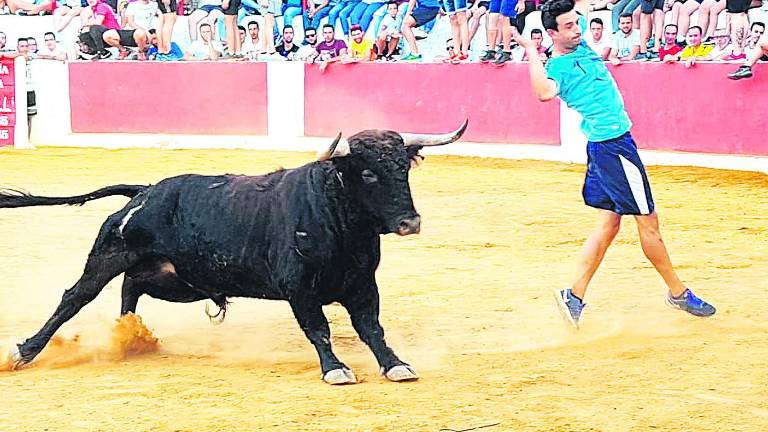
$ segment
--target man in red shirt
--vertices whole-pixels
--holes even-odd
[[[669,24],[664,27],[664,45],[659,50],[659,59],[665,63],[671,63],[679,60],[682,49],[676,42],[678,31],[676,24]]]

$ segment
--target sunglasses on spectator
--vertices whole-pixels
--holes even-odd
[[[316,37],[316,34],[307,34],[304,36],[309,37]]]

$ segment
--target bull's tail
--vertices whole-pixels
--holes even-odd
[[[113,185],[82,195],[66,197],[47,197],[37,196],[15,189],[0,189],[0,208],[12,208],[36,206],[63,205],[82,205],[89,201],[111,196],[120,195],[132,198],[147,189],[150,186],[142,185]]]

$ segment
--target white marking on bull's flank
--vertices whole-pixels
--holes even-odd
[[[342,173],[337,171],[336,174],[337,177],[339,181],[342,188],[344,187],[344,183],[342,177]]]
[[[308,235],[307,232],[300,231],[296,231],[296,235],[300,237],[306,237]]]
[[[131,209],[128,212],[123,218],[119,227],[119,232],[122,234],[125,227],[135,212],[136,212],[143,207],[143,203],[138,206]]]

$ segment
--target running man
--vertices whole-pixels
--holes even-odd
[[[715,313],[714,307],[697,297],[681,282],[673,268],[661,235],[648,180],[630,131],[631,123],[616,84],[600,57],[581,38],[587,27],[585,17],[589,7],[588,0],[580,0],[578,5],[572,0],[551,0],[542,7],[542,22],[553,42],[552,55],[545,68],[539,57],[535,43],[523,37],[513,27],[513,38],[527,51],[533,90],[541,101],[548,101],[559,97],[583,116],[581,127],[589,141],[587,145],[588,163],[583,191],[584,203],[599,210],[597,228],[591,233],[581,252],[576,279],[572,286],[556,292],[557,303],[565,319],[577,329],[584,306],[583,300],[587,287],[619,229],[622,216],[633,215],[638,226],[642,250],[669,287],[666,300],[669,305],[697,316],[709,316]]]

